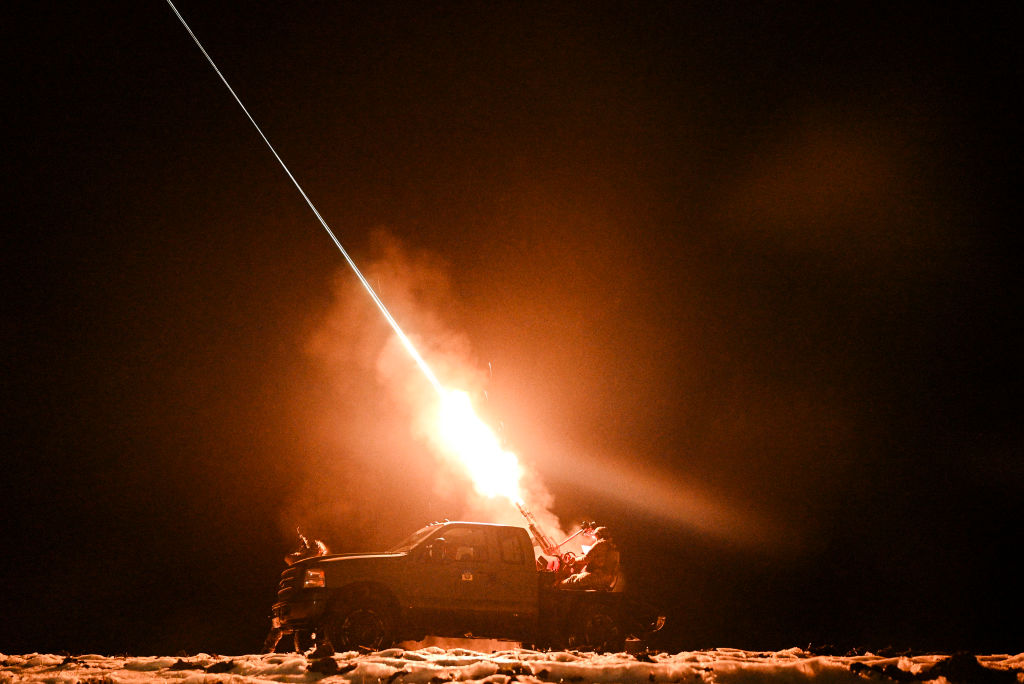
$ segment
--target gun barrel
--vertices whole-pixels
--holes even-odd
[[[522,502],[518,501],[514,503],[519,511],[527,521],[528,527],[535,544],[541,548],[546,554],[558,556],[558,547],[539,529],[539,526],[533,514],[526,508]]]

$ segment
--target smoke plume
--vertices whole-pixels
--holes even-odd
[[[316,410],[315,449],[308,462],[309,472],[300,494],[284,514],[281,527],[292,532],[297,523],[332,541],[332,550],[349,550],[365,543],[384,548],[430,520],[449,518],[522,525],[524,521],[510,501],[501,497],[487,498],[476,493],[462,465],[437,448],[435,440],[437,393],[415,364],[356,279],[344,269],[334,279],[332,299],[322,320],[310,336],[307,351],[318,374],[324,400]],[[500,433],[500,420],[487,416],[488,363],[476,356],[468,337],[463,331],[458,292],[445,263],[432,252],[410,248],[385,230],[377,230],[372,241],[372,258],[360,268],[444,386],[468,392],[478,412]],[[521,457],[523,499],[547,530],[560,531],[557,517],[550,510],[552,497]],[[514,444],[504,445],[515,452]]]

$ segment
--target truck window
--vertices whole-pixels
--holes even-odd
[[[522,564],[525,559],[520,536],[515,530],[499,528],[499,544],[502,562],[512,564]]]
[[[451,559],[457,561],[487,561],[487,544],[485,531],[481,529],[464,527],[455,527],[445,530],[444,537],[447,543],[446,552]]]
[[[432,532],[437,529],[436,525],[428,525],[415,532],[398,544],[387,551],[387,553],[400,553],[409,551]]]

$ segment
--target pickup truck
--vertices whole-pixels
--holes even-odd
[[[298,561],[283,572],[272,617],[274,629],[293,634],[297,651],[308,635],[339,650],[379,650],[401,641],[419,641],[426,636],[490,638],[517,641],[534,648],[568,648],[609,651],[621,650],[627,637],[641,638],[661,628],[665,618],[649,607],[616,591],[574,591],[558,588],[558,575],[536,559],[529,533],[520,527],[471,522],[445,522],[425,526],[387,552],[325,555]]]

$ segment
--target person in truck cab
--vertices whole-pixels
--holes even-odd
[[[581,568],[562,581],[559,586],[564,589],[577,590],[586,590],[590,589],[608,591],[613,589],[618,576],[620,558],[619,553],[611,538],[607,527],[599,526],[584,532],[584,537],[595,542],[577,565]]]

